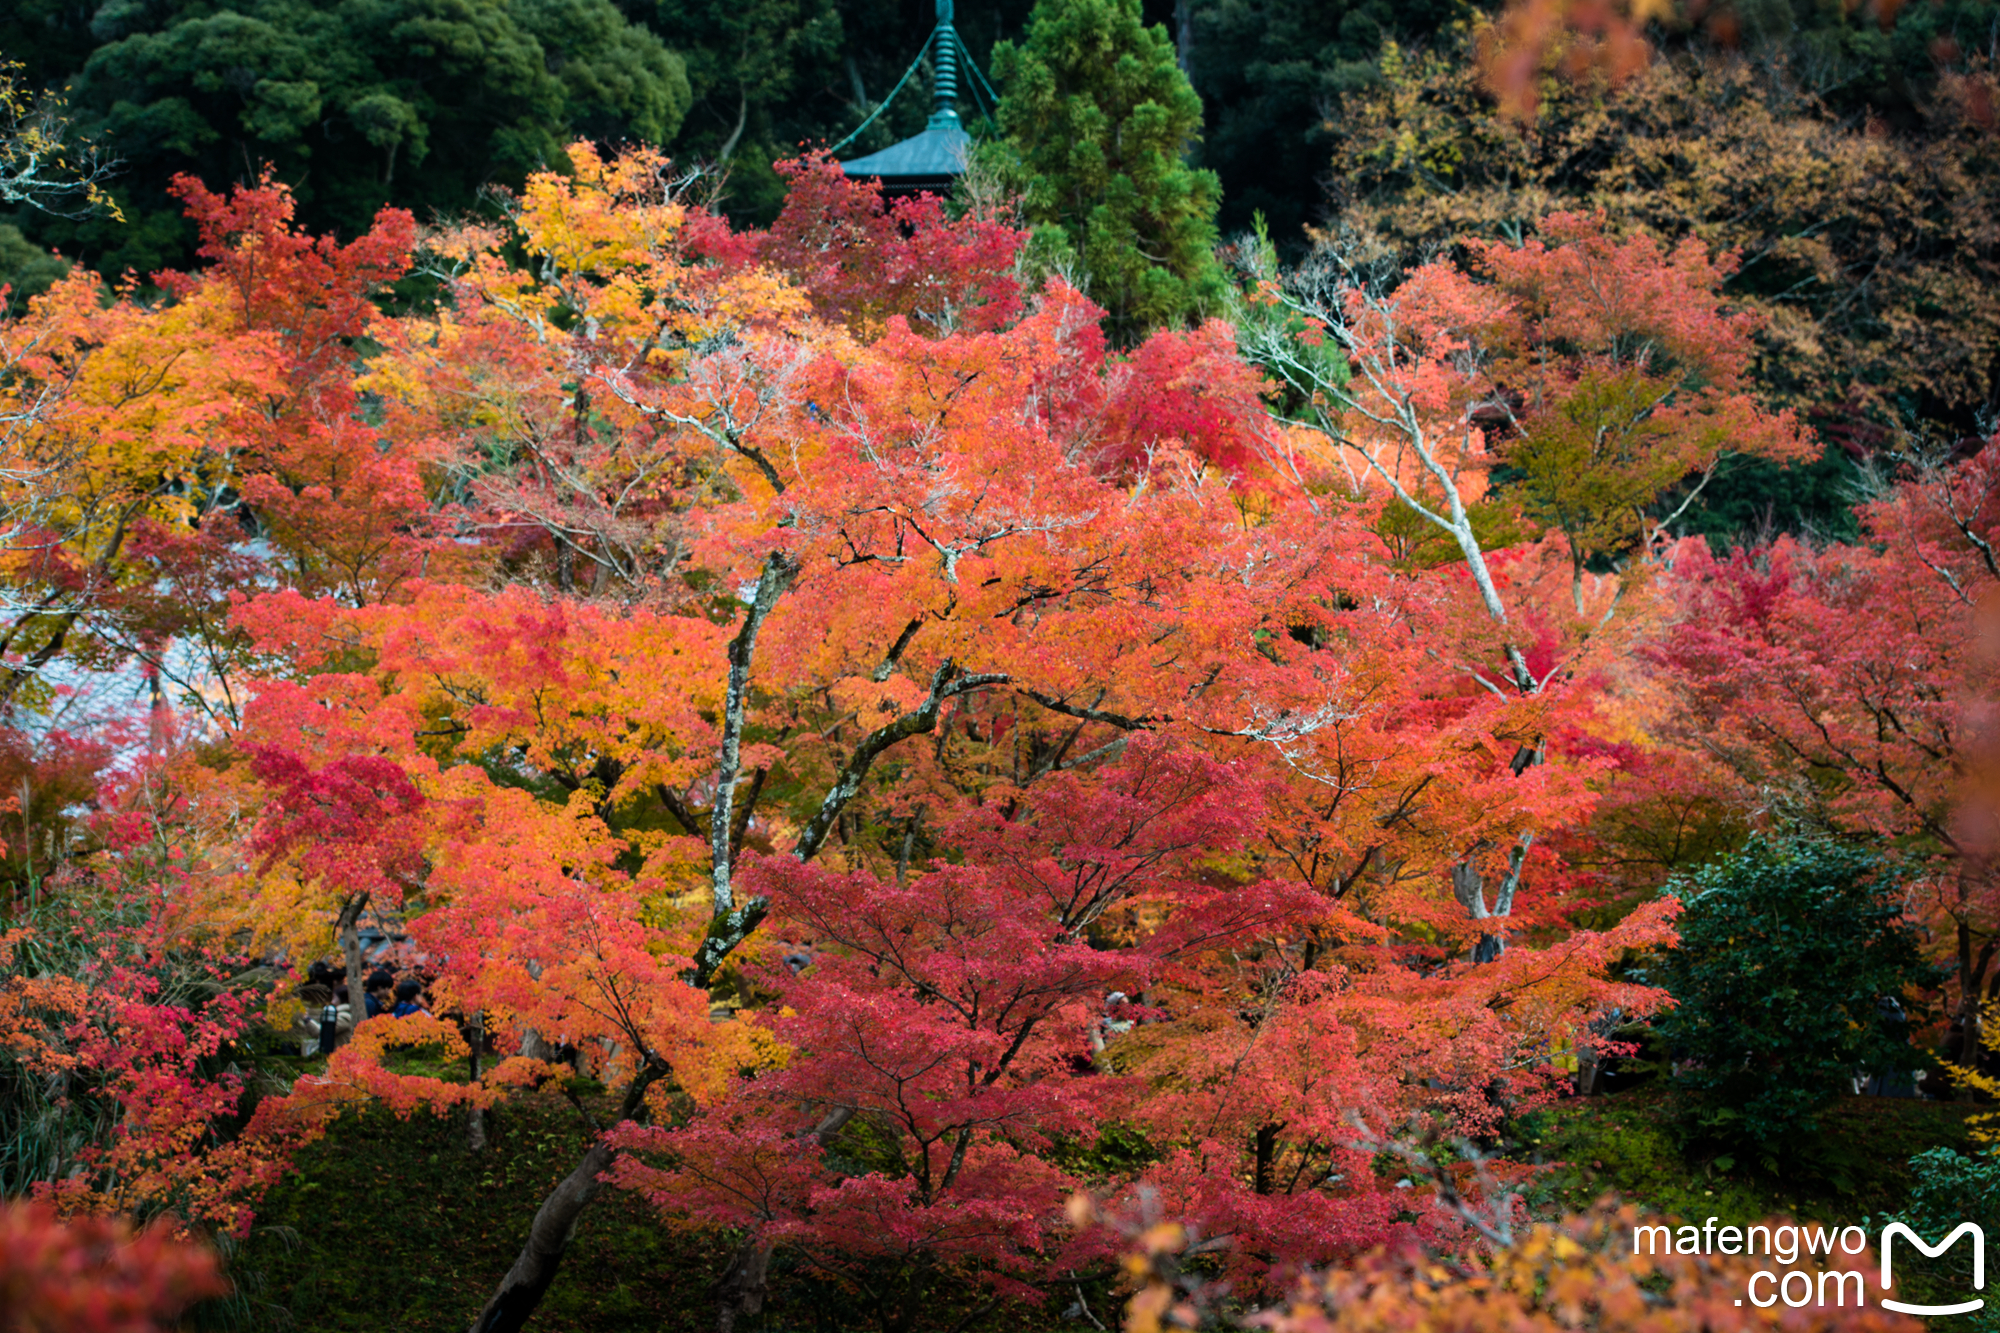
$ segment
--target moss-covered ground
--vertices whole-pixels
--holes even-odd
[[[296,1171],[270,1195],[253,1235],[232,1260],[240,1294],[211,1326],[341,1333],[461,1333],[516,1255],[540,1198],[575,1164],[587,1143],[583,1122],[566,1101],[551,1096],[518,1098],[495,1113],[487,1151],[471,1153],[463,1119],[369,1113],[345,1121],[298,1160]],[[1672,1098],[1649,1086],[1611,1096],[1570,1101],[1513,1125],[1509,1150],[1545,1163],[1528,1196],[1538,1216],[1578,1208],[1609,1192],[1663,1214],[1741,1223],[1780,1214],[1845,1224],[1901,1208],[1909,1192],[1908,1158],[1934,1145],[1964,1146],[1966,1106],[1874,1098],[1847,1098],[1824,1113],[1812,1153],[1773,1171],[1683,1139]],[[585,1212],[565,1266],[531,1327],[539,1333],[676,1333],[713,1328],[710,1286],[727,1260],[723,1239],[668,1229],[636,1198],[613,1190]],[[761,1333],[841,1333],[869,1326],[849,1296],[780,1269]],[[1078,1329],[1053,1308],[998,1311],[978,1324],[992,1333]],[[956,1305],[970,1293],[940,1292],[941,1302]],[[1099,1288],[1092,1301],[1103,1318],[1108,1294]]]
[[[257,1328],[309,1330],[314,1333],[462,1333],[518,1253],[535,1209],[551,1187],[577,1163],[588,1142],[576,1110],[556,1098],[520,1098],[494,1113],[487,1151],[472,1154],[463,1118],[371,1113],[349,1118],[299,1159],[297,1170],[269,1196],[255,1229],[232,1263],[248,1318],[231,1321]],[[722,1262],[716,1241],[668,1229],[634,1196],[609,1190],[582,1216],[567,1263],[545,1300],[536,1328],[573,1333],[711,1329],[714,1319],[705,1292]]]
[[[1900,1209],[1909,1194],[1908,1159],[1937,1146],[1967,1148],[1966,1116],[1984,1109],[1956,1103],[1873,1097],[1845,1097],[1819,1114],[1819,1131],[1805,1148],[1769,1165],[1682,1132],[1682,1109],[1667,1090],[1648,1084],[1617,1095],[1567,1101],[1516,1126],[1515,1151],[1549,1165],[1528,1196],[1537,1215],[1583,1207],[1607,1193],[1665,1215],[1746,1223],[1778,1215],[1845,1224]]]
[[[577,1110],[555,1094],[515,1097],[492,1114],[486,1150],[472,1153],[462,1113],[443,1119],[422,1111],[402,1120],[382,1110],[351,1116],[298,1158],[295,1171],[268,1196],[251,1236],[230,1258],[237,1294],[203,1312],[196,1326],[219,1333],[463,1333],[515,1258],[544,1195],[580,1160],[589,1140]],[[535,1333],[708,1333],[716,1325],[712,1286],[730,1257],[726,1237],[670,1228],[635,1195],[609,1188],[583,1213],[563,1268],[529,1325]],[[854,1333],[876,1326],[851,1292],[794,1269],[782,1251],[773,1264],[770,1304],[748,1333]],[[977,1325],[983,1333],[1038,1333],[1071,1327],[1049,1310],[1015,1306],[995,1310]],[[969,1286],[940,1283],[932,1300],[945,1328],[986,1300]]]

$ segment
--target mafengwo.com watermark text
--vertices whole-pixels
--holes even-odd
[[[1781,1268],[1761,1269],[1748,1277],[1746,1293],[1735,1302],[1760,1307],[1839,1307],[1875,1304],[1890,1310],[1924,1317],[1971,1313],[1982,1309],[1985,1268],[1985,1236],[1979,1225],[1964,1221],[1935,1244],[1901,1222],[1882,1227],[1875,1247],[1880,1260],[1877,1290],[1871,1291],[1867,1272],[1853,1268],[1795,1266],[1802,1259],[1860,1256],[1869,1249],[1870,1237],[1861,1226],[1830,1227],[1818,1224],[1721,1225],[1718,1217],[1709,1217],[1702,1226],[1659,1224],[1634,1226],[1634,1255],[1720,1255],[1770,1258]],[[1931,1258],[1940,1257],[1963,1239],[1972,1246],[1971,1291],[1962,1299],[1940,1303],[1914,1303],[1895,1299],[1895,1264],[1898,1242]]]

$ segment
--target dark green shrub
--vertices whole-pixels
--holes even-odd
[[[1940,1241],[1962,1222],[1977,1223],[1989,1237],[2000,1233],[2000,1146],[1968,1154],[1943,1145],[1909,1158],[1912,1183],[1908,1204],[1890,1220],[1902,1221],[1932,1243]],[[1897,1299],[1940,1304],[1962,1299],[1964,1292],[1972,1290],[1973,1258],[1971,1245],[1953,1245],[1944,1255],[1928,1260],[1912,1247],[1897,1247],[1896,1264]],[[2000,1311],[1990,1307],[1970,1315],[1933,1321],[1932,1328],[1966,1330],[1970,1333],[2000,1333]]]
[[[1685,901],[1680,946],[1665,956],[1660,980],[1673,995],[1677,1006],[1657,1024],[1676,1065],[1676,1083],[1700,1094],[1700,1122],[1717,1137],[1743,1144],[1772,1161],[1818,1129],[1814,1113],[1849,1088],[1857,1072],[1911,1071],[1922,1062],[1907,1038],[1908,1023],[1897,1006],[1912,1004],[1911,991],[1938,983],[1940,972],[1924,960],[1915,928],[1904,918],[1899,892],[1888,867],[1874,855],[1831,843],[1756,840],[1737,855],[1666,886]]]

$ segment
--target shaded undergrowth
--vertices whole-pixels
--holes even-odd
[[[1565,1102],[1515,1125],[1510,1146],[1524,1160],[1539,1160],[1551,1167],[1528,1192],[1530,1207],[1539,1217],[1579,1209],[1610,1191],[1652,1212],[1701,1220],[1712,1214],[1738,1224],[1780,1215],[1842,1224],[1895,1211],[1908,1199],[1912,1182],[1908,1159],[1937,1146],[1967,1150],[1966,1117],[1992,1108],[1957,1103],[1874,1097],[1844,1097],[1820,1113],[1818,1133],[1772,1170],[1750,1161],[1748,1155],[1685,1130],[1692,1119],[1673,1091],[1650,1084],[1619,1094]]]
[[[352,1116],[299,1158],[296,1169],[270,1196],[250,1239],[230,1257],[240,1294],[206,1326],[343,1333],[461,1333],[515,1257],[537,1204],[584,1152],[587,1134],[575,1110],[555,1096],[523,1096],[495,1112],[487,1151],[471,1153],[462,1116],[398,1118],[383,1110]],[[1910,1157],[1938,1146],[1966,1148],[1966,1105],[1875,1098],[1847,1098],[1826,1111],[1811,1157],[1775,1174],[1735,1161],[1727,1151],[1686,1138],[1670,1094],[1650,1085],[1616,1095],[1568,1102],[1512,1125],[1509,1151],[1546,1165],[1527,1196],[1538,1217],[1578,1209],[1609,1192],[1665,1215],[1741,1223],[1781,1215],[1845,1224],[1896,1212],[1910,1199]],[[532,1324],[543,1333],[704,1333],[715,1325],[711,1286],[727,1261],[728,1238],[667,1227],[638,1198],[610,1189],[584,1214],[564,1268]],[[852,1297],[779,1258],[760,1333],[842,1333],[871,1325]],[[1064,1318],[1060,1297],[1045,1307],[998,1310],[978,1324],[993,1333],[1041,1333],[1090,1327]],[[1092,1283],[1091,1305],[1101,1318],[1112,1310],[1110,1291]],[[975,1293],[940,1290],[940,1307],[969,1307]]]

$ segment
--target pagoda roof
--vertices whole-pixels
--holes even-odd
[[[841,163],[842,170],[849,177],[877,177],[885,189],[948,188],[964,172],[971,139],[954,113],[934,115],[924,131],[875,153]]]

